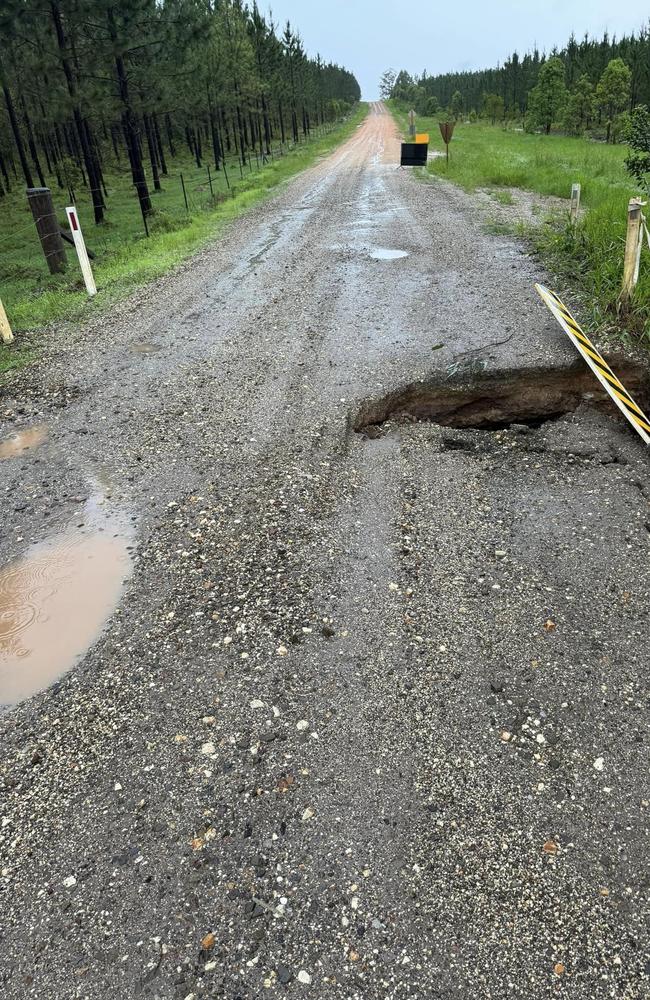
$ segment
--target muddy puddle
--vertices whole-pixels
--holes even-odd
[[[392,261],[405,258],[409,256],[408,252],[403,250],[386,248],[373,248],[370,252],[371,259],[379,261]]]
[[[0,706],[11,706],[46,688],[70,670],[98,636],[104,624],[116,608],[125,579],[130,575],[131,563],[129,552],[130,537],[123,527],[98,514],[101,498],[93,497],[85,511],[87,527],[62,532],[42,543],[32,546],[25,555],[0,569]]]
[[[47,425],[39,424],[18,432],[7,439],[0,442],[0,460],[8,459],[20,456],[25,452],[38,448],[46,439],[48,435]]]

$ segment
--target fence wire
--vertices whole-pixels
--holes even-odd
[[[0,225],[9,224],[9,231],[0,235],[0,295],[3,285],[19,280],[28,273],[35,278],[42,267],[46,277],[49,257],[60,254],[60,249],[44,254],[36,227],[43,221],[56,219],[59,229],[68,234],[68,223],[64,207],[74,203],[89,248],[99,263],[108,256],[118,253],[134,240],[185,228],[199,215],[213,211],[222,202],[250,186],[251,177],[330,133],[342,123],[329,123],[312,130],[312,134],[297,143],[292,140],[272,143],[270,148],[247,150],[243,159],[238,150],[231,148],[216,167],[212,156],[201,157],[201,167],[187,152],[174,158],[166,151],[167,173],[159,167],[160,190],[156,190],[150,165],[143,157],[147,194],[153,211],[143,217],[137,184],[133,181],[126,156],[117,161],[112,154],[104,165],[106,185],[93,189],[83,186],[80,173],[73,168],[74,177],[66,169],[61,186],[53,179],[51,190],[55,211],[33,219],[22,189],[7,193],[0,201]],[[103,204],[105,225],[95,225],[94,193]],[[26,223],[14,226],[4,221],[6,205],[9,215],[24,214]],[[72,256],[73,246],[64,245],[64,250]]]

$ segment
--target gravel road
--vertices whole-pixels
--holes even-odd
[[[648,614],[650,518],[647,450],[629,427],[588,406],[543,424],[462,430],[398,418],[371,437],[351,429],[360,405],[416,380],[572,362],[573,350],[532,289],[545,275],[522,243],[480,231],[470,198],[398,170],[395,125],[379,105],[350,141],[239,222],[220,241],[84,330],[54,330],[46,361],[15,376],[1,395],[6,433],[43,424],[48,435],[36,448],[0,462],[3,565],[49,538],[106,535],[123,543],[117,608],[93,645],[59,681],[0,716],[0,983],[6,1000],[339,998],[343,1000],[547,1000],[641,1000],[650,994],[648,911]],[[58,626],[72,637],[80,623],[72,612]]]

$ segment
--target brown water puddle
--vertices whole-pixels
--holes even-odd
[[[131,345],[130,349],[133,354],[140,355],[149,355],[157,353],[163,350],[161,346],[153,343],[145,342],[138,342]]]
[[[77,531],[57,535],[45,543],[33,546],[24,558],[15,561],[0,570],[0,705],[13,705],[50,685],[71,668],[97,637],[104,623],[116,608],[124,580],[130,573],[128,538],[94,530],[86,534]]]
[[[34,449],[41,445],[46,440],[48,433],[47,425],[42,424],[38,424],[17,433],[4,441],[0,442],[0,460],[16,457],[26,451]]]

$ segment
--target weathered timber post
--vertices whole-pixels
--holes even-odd
[[[642,233],[641,225],[642,221],[642,207],[644,203],[640,198],[631,198],[628,205],[628,216],[624,263],[623,285],[621,298],[623,302],[629,301],[637,284],[639,274]]]
[[[581,187],[580,183],[574,183],[572,186],[571,195],[570,218],[571,223],[574,227],[577,223],[580,203],[581,191]]]
[[[67,260],[58,222],[53,204],[50,188],[28,188],[26,193],[38,233],[41,245],[51,274],[64,272],[67,265]]]

